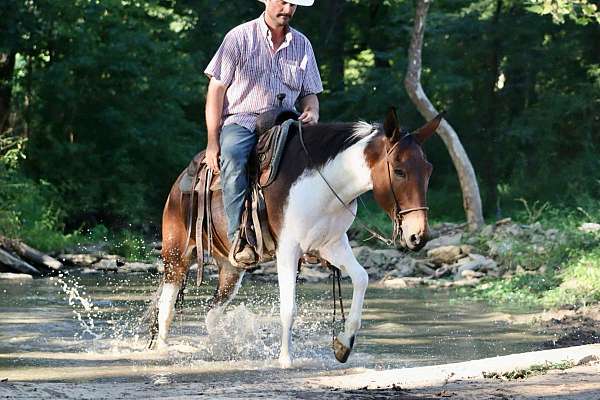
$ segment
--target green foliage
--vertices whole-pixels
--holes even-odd
[[[497,261],[509,271],[519,270],[511,278],[492,279],[476,288],[459,291],[469,297],[496,302],[539,304],[552,307],[565,305],[578,306],[600,301],[600,232],[583,232],[578,229],[583,222],[600,222],[600,208],[598,202],[589,200],[583,207],[567,209],[550,208],[542,215],[541,222],[547,228],[558,228],[560,233],[554,241],[549,240],[544,244],[545,248],[542,252],[536,251],[536,247],[528,246],[524,243],[518,244],[521,239],[516,238],[511,252],[499,256]]]
[[[61,210],[57,225],[72,230],[104,223],[112,229],[130,226],[155,229],[170,185],[194,153],[205,144],[203,116],[205,81],[202,71],[227,30],[260,14],[260,2],[217,2],[206,0],[150,0],[138,1],[45,0],[3,2],[0,6],[0,54],[15,54],[16,65],[10,79],[2,77],[2,86],[11,86],[11,138],[21,147],[9,157],[14,168],[20,161],[19,176],[37,186],[41,182],[52,189]],[[529,205],[576,203],[583,197],[600,198],[600,144],[598,110],[600,103],[600,34],[597,23],[578,24],[598,17],[592,1],[534,0],[524,2],[509,0],[440,0],[433,3],[428,17],[423,54],[423,86],[437,108],[448,110],[447,117],[458,132],[478,175],[488,219],[520,211],[519,198],[527,199]],[[325,92],[321,97],[321,120],[381,120],[390,105],[396,105],[404,127],[414,129],[424,122],[406,95],[403,85],[415,5],[405,0],[378,1],[321,1],[309,8],[299,8],[292,23],[312,40],[325,84]],[[434,168],[429,199],[432,219],[463,219],[462,198],[456,173],[443,142],[435,137],[425,147]],[[386,216],[377,212],[376,223],[390,227]],[[541,12],[564,22],[556,25]]]
[[[108,251],[112,254],[119,255],[130,261],[149,261],[155,259],[156,257],[152,255],[152,250],[146,242],[145,238],[138,233],[128,230],[124,230],[114,237],[115,238],[110,239],[110,244]]]
[[[576,365],[571,361],[561,361],[561,362],[538,364],[533,365],[525,369],[518,369],[503,373],[498,373],[494,372],[490,373],[483,373],[483,378],[494,379],[514,380],[517,379],[525,379],[533,376],[542,375],[552,370],[566,370],[574,367]]]
[[[530,5],[527,9],[538,14],[545,15],[551,15],[554,23],[564,23],[566,16],[580,24],[584,25],[593,22],[600,24],[600,12],[597,5],[590,1],[586,0],[529,0]]]
[[[48,250],[63,246],[72,238],[61,234],[61,222],[64,215],[57,202],[58,198],[55,190],[49,183],[44,181],[36,182],[20,174],[18,170],[19,163],[24,157],[24,149],[25,139],[5,134],[0,136],[0,235],[15,238],[21,238],[43,250]]]

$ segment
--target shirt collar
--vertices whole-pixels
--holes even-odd
[[[258,19],[258,24],[262,34],[268,41],[269,44],[272,48],[272,38],[271,32],[267,25],[265,21],[265,15],[264,11]],[[292,28],[288,26],[286,36],[285,34],[285,39],[283,43],[278,50],[280,50],[288,46],[291,42],[293,37],[292,32]]]

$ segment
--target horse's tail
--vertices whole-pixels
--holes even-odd
[[[158,333],[158,305],[160,297],[161,296],[164,283],[164,279],[162,279],[149,305],[141,319],[141,324],[148,326],[148,331],[150,338],[147,348],[150,349],[153,347]]]

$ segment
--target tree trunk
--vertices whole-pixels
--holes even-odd
[[[24,261],[5,251],[0,248],[0,264],[4,265],[18,272],[37,276],[41,276],[41,272],[36,268]]]
[[[478,185],[473,167],[454,129],[446,120],[442,121],[437,131],[447,147],[457,172],[463,196],[463,206],[465,210],[469,230],[476,230],[484,224],[480,194]],[[422,66],[422,49],[425,25],[428,10],[432,0],[417,0],[415,21],[409,50],[407,74],[404,83],[409,96],[425,119],[430,120],[439,113],[428,98],[423,89],[420,82]]]
[[[491,42],[491,46],[487,69],[487,83],[485,81],[487,96],[486,118],[483,119],[483,132],[479,137],[486,145],[482,146],[485,152],[483,180],[486,184],[486,209],[494,212],[497,220],[501,218],[501,210],[498,197],[498,172],[494,153],[499,146],[496,128],[496,116],[499,104],[498,93],[496,87],[500,71],[500,56],[501,46],[499,28],[499,21],[502,8],[502,0],[496,0],[495,12],[491,22],[489,33]]]
[[[12,94],[12,80],[15,62],[16,53],[12,51],[8,53],[0,52],[0,133],[4,132],[8,124]]]
[[[344,43],[345,39],[344,0],[329,0],[324,4],[326,17],[322,19],[321,26],[321,31],[326,33],[323,45],[323,49],[327,59],[328,68],[327,79],[328,87],[331,92],[344,92]]]

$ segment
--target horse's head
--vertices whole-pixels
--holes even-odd
[[[429,181],[433,168],[426,158],[421,146],[436,130],[441,120],[441,115],[429,122],[413,133],[409,133],[401,129],[394,109],[390,109],[383,125],[383,133],[375,143],[371,153],[370,162],[373,185],[373,191],[376,202],[388,213],[394,224],[393,242],[399,237],[402,246],[415,251],[421,249],[428,240],[428,212],[426,195]]]

